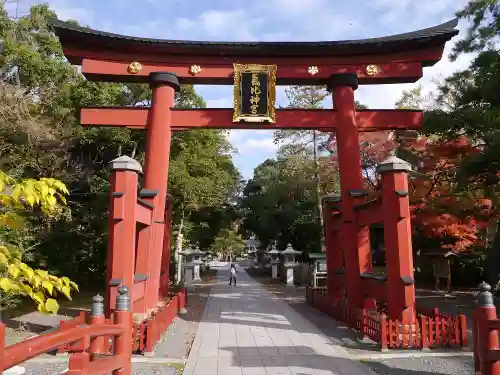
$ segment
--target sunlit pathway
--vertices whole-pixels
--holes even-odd
[[[238,282],[236,288],[228,285],[228,266],[218,271],[219,282],[213,286],[183,375],[325,375],[329,374],[342,375],[375,375],[373,371],[358,362],[348,359],[349,355],[345,349],[332,343],[329,339],[322,335],[318,329],[289,307],[287,303],[275,297],[257,282],[250,278],[242,268],[238,274]]]

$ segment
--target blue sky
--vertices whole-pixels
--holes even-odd
[[[100,0],[53,0],[46,1],[62,20],[75,19],[83,25],[106,31],[137,36],[171,39],[229,41],[301,41],[352,39],[381,36],[411,31],[435,25],[453,18],[455,13],[466,4],[466,0],[304,0]],[[273,142],[272,131],[245,131],[231,131],[229,138],[238,151],[234,156],[234,162],[245,178],[252,178],[253,168],[266,159],[275,155],[277,147]],[[356,93],[357,99],[371,108],[392,108],[404,89],[411,89],[414,84],[361,87]],[[432,91],[435,86],[434,81],[466,67],[472,57],[464,56],[454,63],[448,62],[447,55],[453,42],[447,44],[444,59],[433,67],[424,69],[424,78],[420,80],[425,90]],[[228,86],[199,86],[195,88],[207,102],[209,107],[232,107],[232,88]],[[31,5],[40,1],[19,0],[19,14],[26,12]],[[278,88],[278,104],[287,105],[283,87]],[[10,14],[14,12],[14,4],[10,4]],[[465,29],[464,24],[460,24],[461,30]]]

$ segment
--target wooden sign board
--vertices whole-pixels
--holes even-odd
[[[317,261],[316,272],[319,273],[325,273],[327,272],[327,268],[326,259],[321,259]]]
[[[233,122],[264,122],[275,123],[276,79],[276,73],[277,69],[276,65],[240,64],[233,64],[234,68],[234,103]]]

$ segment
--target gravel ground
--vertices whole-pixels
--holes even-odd
[[[197,285],[189,293],[186,308],[188,313],[178,316],[169,327],[167,331],[163,336],[162,341],[157,344],[154,349],[154,356],[157,357],[183,359],[187,359],[203,313],[210,289],[210,285]]]
[[[474,361],[472,357],[465,357],[450,357],[412,358],[390,359],[371,361],[361,361],[366,365],[372,368],[378,375],[425,375],[429,374],[440,375],[469,375],[474,373]]]
[[[180,375],[183,368],[176,364],[154,364],[134,363],[132,374],[135,375]],[[59,374],[68,369],[67,365],[63,363],[51,364],[43,363],[45,364],[29,363],[24,366],[26,370],[26,375],[50,375]]]

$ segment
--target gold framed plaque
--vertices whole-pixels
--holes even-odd
[[[264,122],[275,123],[276,82],[277,65],[241,64],[233,64],[234,70],[234,103],[233,122]]]

